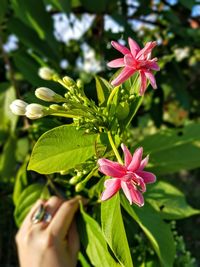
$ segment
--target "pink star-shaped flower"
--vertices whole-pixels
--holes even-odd
[[[146,192],[146,184],[150,183],[154,183],[156,181],[156,177],[152,172],[147,172],[143,170],[148,163],[149,156],[145,157],[142,161],[143,148],[141,147],[136,150],[132,156],[130,152],[126,146],[123,143],[121,146],[124,153],[124,165],[112,161],[104,158],[98,160],[99,167],[100,165],[99,171],[108,176],[113,177],[105,181],[104,185],[106,189],[102,192],[101,200],[106,200],[110,198],[115,194],[122,188],[123,191],[128,200],[129,200],[130,204],[134,203],[141,207],[144,205],[144,199],[142,193]]]
[[[114,86],[117,86],[121,84],[129,78],[136,72],[138,71],[140,75],[140,90],[139,92],[141,96],[145,93],[147,86],[147,81],[148,79],[155,90],[157,87],[155,78],[153,74],[152,75],[152,70],[158,71],[160,69],[157,63],[157,58],[151,59],[151,55],[153,48],[158,44],[155,42],[148,42],[142,50],[137,43],[133,39],[129,38],[128,41],[130,50],[124,46],[114,41],[111,42],[113,47],[124,55],[123,57],[110,61],[107,65],[112,68],[124,67],[121,73],[110,83]]]

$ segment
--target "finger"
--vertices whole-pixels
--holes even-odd
[[[67,243],[70,250],[70,252],[72,256],[72,258],[77,258],[78,252],[80,248],[80,241],[77,229],[76,221],[74,220],[73,220],[69,229],[68,234]]]
[[[53,218],[53,217],[59,208],[60,206],[63,202],[63,200],[62,199],[55,196],[52,197],[46,202],[44,206],[45,207],[45,211],[48,215],[49,213],[52,218]],[[44,221],[45,223],[45,220]]]
[[[32,218],[36,211],[38,210],[39,206],[43,204],[44,206],[45,201],[41,199],[39,199],[32,207],[31,209],[25,218],[20,228],[21,233],[22,232],[26,232],[29,229],[32,224]]]
[[[64,239],[65,238],[67,234],[72,221],[77,210],[79,206],[79,202],[81,199],[80,195],[68,201],[65,201],[60,207],[57,211],[48,228],[54,235]]]

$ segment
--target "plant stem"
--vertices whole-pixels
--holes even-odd
[[[119,88],[119,86],[118,86],[114,88],[111,92],[108,99],[107,104],[107,108],[109,106],[114,96],[117,92]]]
[[[58,197],[63,198],[63,197],[59,191],[57,189],[49,176],[47,176],[48,183],[47,181],[47,183],[52,189]]]
[[[116,147],[111,134],[109,130],[107,133],[108,134],[108,138],[112,148],[119,163],[123,165],[123,162],[121,157]]]
[[[90,177],[91,178],[98,168],[96,165],[91,171],[81,183],[85,183],[84,184],[89,181]]]

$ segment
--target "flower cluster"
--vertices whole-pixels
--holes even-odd
[[[154,183],[156,181],[156,177],[153,173],[144,171],[144,169],[148,163],[149,157],[150,156],[146,156],[142,161],[143,147],[138,148],[132,156],[130,152],[124,144],[121,145],[124,155],[124,165],[104,158],[98,160],[99,167],[100,172],[101,172],[107,176],[111,176],[112,178],[106,180],[104,184],[106,188],[101,197],[102,200],[106,200],[110,198],[115,194],[122,188],[123,191],[130,203],[130,204],[134,203],[140,206],[144,206],[144,200],[142,195],[146,190],[146,184],[150,183]]]
[[[134,73],[139,72],[140,76],[140,90],[139,92],[141,96],[145,93],[147,86],[147,81],[148,79],[155,90],[157,87],[155,79],[153,73],[152,75],[152,70],[158,71],[159,67],[157,63],[157,58],[151,59],[151,54],[153,49],[156,45],[156,42],[148,42],[142,50],[139,46],[133,39],[129,38],[128,40],[130,48],[130,50],[124,46],[114,41],[111,42],[113,47],[124,55],[123,57],[110,61],[108,64],[109,67],[114,68],[123,67],[123,70],[121,72],[111,83],[113,86],[117,86],[121,84],[131,77]]]
[[[45,116],[50,115],[65,117],[73,119],[73,125],[78,129],[85,129],[85,133],[94,132],[102,133],[107,133],[110,144],[118,160],[118,163],[105,158],[98,159],[99,171],[105,175],[112,177],[105,181],[105,191],[102,193],[101,200],[106,200],[110,198],[121,189],[122,189],[130,204],[134,203],[140,207],[144,205],[143,193],[146,191],[146,184],[155,182],[156,178],[154,174],[143,170],[148,162],[148,155],[142,160],[143,148],[138,148],[132,156],[127,147],[123,143],[121,146],[124,153],[124,165],[112,138],[112,134],[114,135],[122,122],[130,113],[135,114],[141,102],[135,105],[135,110],[131,110],[132,104],[129,103],[138,99],[142,99],[140,96],[144,94],[148,85],[147,81],[149,81],[154,89],[158,88],[152,71],[158,71],[159,67],[157,63],[157,58],[151,58],[152,50],[156,46],[156,42],[148,42],[142,50],[133,39],[129,38],[128,41],[130,49],[114,41],[111,42],[112,46],[123,54],[123,57],[110,61],[107,66],[114,68],[123,67],[122,72],[110,83],[117,88],[111,89],[110,84],[107,89],[111,93],[105,101],[105,105],[103,107],[100,102],[98,107],[93,100],[88,99],[84,92],[83,85],[80,81],[75,82],[72,78],[66,76],[62,78],[53,70],[47,67],[42,67],[39,71],[39,76],[46,80],[52,80],[62,85],[68,91],[62,96],[48,88],[44,87],[37,88],[35,92],[36,97],[47,102],[51,102],[49,106],[45,106],[35,103],[29,104],[19,99],[17,99],[11,103],[10,108],[14,114],[21,116],[25,116],[30,119],[38,119]],[[112,102],[120,84],[124,82],[137,72],[139,73],[140,81],[140,87],[139,92],[132,93],[121,88],[120,93],[117,94],[118,99],[115,104]],[[79,173],[71,178],[69,183],[74,185],[77,192],[82,190],[85,186],[87,181],[91,178],[98,167],[93,159],[95,166],[92,171],[88,171],[86,178],[84,173]],[[104,97],[101,96],[101,102]]]

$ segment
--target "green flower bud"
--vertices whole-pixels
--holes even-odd
[[[82,176],[75,176],[73,177],[69,180],[69,183],[72,185],[78,184],[77,183],[81,180]]]
[[[63,81],[68,88],[70,88],[76,86],[76,84],[74,80],[68,76],[64,76],[66,77],[63,77]]]
[[[81,182],[79,183],[75,186],[75,191],[78,192],[82,191],[84,189],[85,185],[85,184]]]

